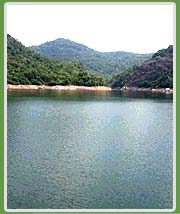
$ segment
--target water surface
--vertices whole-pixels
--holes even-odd
[[[173,135],[172,131],[173,117],[173,109],[172,100],[164,95],[136,94],[126,96],[118,92],[75,92],[43,91],[9,91],[7,111],[8,121],[8,208],[15,209],[65,209],[69,208],[76,209],[86,208],[91,209],[149,209],[172,208],[172,157]]]

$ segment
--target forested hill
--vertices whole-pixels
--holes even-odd
[[[95,73],[89,71],[76,59],[69,61],[70,60],[58,60],[39,54],[31,49],[26,47],[9,35],[7,35],[7,50],[8,83],[11,84],[22,84],[45,85],[73,85],[92,86],[105,85],[106,83],[104,77]],[[160,50],[151,57],[151,59],[145,61],[138,66],[134,66],[126,70],[120,71],[118,75],[115,75],[111,83],[112,88],[127,86],[131,87],[160,88],[173,88],[173,47],[172,45],[167,48]],[[94,52],[94,51],[84,46],[80,46],[84,51],[80,50],[78,53]],[[118,58],[118,52],[116,53],[104,53],[107,55],[111,56],[113,59]],[[92,55],[92,58],[88,59],[90,63],[94,64],[93,59],[94,55]],[[124,56],[129,57],[129,53],[124,52]],[[78,50],[79,45],[77,45],[76,48]],[[104,66],[107,62],[106,62],[101,66]],[[95,52],[95,53],[99,54],[99,52]],[[122,67],[121,63],[119,66]],[[72,55],[74,54],[72,50]],[[64,48],[65,50],[66,44]],[[132,56],[133,59],[133,53]]]
[[[87,69],[92,71],[101,73],[106,74],[118,73],[128,69],[128,68],[141,63],[142,62],[151,58],[152,54],[138,54],[127,52],[122,51],[114,52],[99,52],[89,48],[87,46],[65,39],[59,39],[49,42],[47,42],[38,46],[35,46],[29,47],[33,50],[41,54],[58,59],[65,60],[69,60],[76,59],[82,63]]]
[[[69,61],[62,61],[48,58],[37,53],[26,47],[9,35],[7,35],[7,59],[8,75],[7,80],[9,84],[24,84],[43,85],[41,84],[50,85],[78,85],[91,86],[104,85],[105,83],[103,77],[100,76],[87,71],[82,64],[80,64],[77,60]]]
[[[132,87],[156,88],[173,88],[173,47],[171,44],[168,48],[160,50],[154,54],[150,60],[146,61],[140,65],[128,71],[126,71],[114,77],[113,81],[112,82],[112,87],[121,87],[125,86]]]

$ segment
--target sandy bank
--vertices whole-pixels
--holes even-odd
[[[99,91],[109,91],[113,90],[109,87],[101,86],[95,86],[91,87],[85,86],[76,86],[72,85],[66,86],[59,86],[61,85],[54,86],[38,85],[12,85],[8,84],[7,87],[7,89],[12,89],[13,91],[13,89],[17,90],[19,89],[24,90],[28,89],[26,90],[38,90],[42,89],[43,91],[43,89],[48,90],[82,90]]]

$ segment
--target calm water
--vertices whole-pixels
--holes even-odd
[[[8,92],[8,208],[38,208],[45,209],[50,208],[54,209],[73,208],[103,209],[160,208],[172,208],[172,155],[173,135],[172,131],[173,115],[173,108],[172,99],[168,99],[163,96],[154,98],[149,94],[142,94],[126,97],[117,92],[107,92],[101,93],[85,92],[22,91],[18,92]]]

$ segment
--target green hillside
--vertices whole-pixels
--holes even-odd
[[[7,78],[8,84],[26,84],[43,85],[41,84],[50,85],[78,85],[91,86],[104,85],[105,82],[102,76],[89,72],[85,67],[76,60],[68,61],[64,61],[60,60],[50,59],[35,52],[26,47],[9,35],[7,35],[7,61],[8,73]]]
[[[128,68],[138,64],[146,60],[151,58],[152,54],[138,54],[127,52],[122,51],[116,52],[99,52],[89,48],[87,46],[65,39],[59,39],[49,42],[47,42],[38,46],[32,46],[31,49],[37,52],[46,56],[51,57],[56,59],[67,60],[77,59],[80,62],[89,70],[100,73],[107,74],[118,73],[128,69]]]
[[[171,44],[167,49],[163,49],[154,54],[151,59],[146,61],[140,65],[126,71],[114,77],[112,83],[112,87],[121,87],[125,86],[132,87],[156,88],[173,88],[173,47]]]
[[[31,49],[26,47],[9,35],[7,35],[8,73],[7,79],[9,84],[22,84],[45,85],[72,85],[93,86],[104,85],[106,84],[104,70],[102,72],[104,77],[96,72],[95,73],[87,70],[84,65],[82,65],[74,55],[76,53],[85,57],[92,56],[88,59],[90,64],[97,65],[95,60],[97,56],[102,60],[105,55],[112,59],[112,61],[117,60],[117,68],[122,67],[122,63],[118,64],[119,56],[124,57],[124,59],[130,59],[130,54],[133,60],[134,54],[125,52],[103,53],[97,52],[82,45],[72,42],[68,40],[69,45],[67,48],[67,40],[60,49],[64,49],[64,60],[58,60],[39,54]],[[156,53],[148,60],[145,61],[138,65],[129,67],[129,63],[119,74],[114,75],[110,84],[114,88],[126,86],[131,87],[160,88],[173,88],[173,47],[172,45],[167,48],[160,50]],[[107,61],[105,60],[101,67],[105,66],[108,61],[110,67],[111,60]],[[58,56],[56,52],[59,49],[53,49],[57,50],[50,55]],[[58,42],[62,43],[62,39],[54,41],[54,43]],[[51,46],[53,42],[50,42],[46,44]],[[51,49],[47,48],[48,52]],[[69,50],[71,46],[72,51]],[[112,65],[112,70],[114,65]]]

